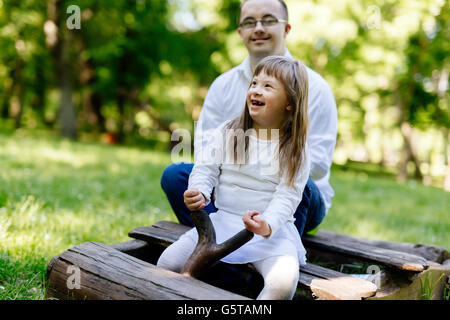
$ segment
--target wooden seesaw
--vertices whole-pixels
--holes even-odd
[[[156,262],[164,249],[175,241],[190,228],[173,222],[160,221],[150,226],[134,228],[128,235],[135,240],[109,245],[93,242],[82,243],[52,258],[47,269],[48,286],[47,299],[153,300],[158,299],[211,300],[243,300],[256,298],[263,285],[262,278],[251,265],[229,265],[218,260],[235,250],[253,237],[252,233],[244,229],[233,237],[222,244],[216,244],[214,228],[206,211],[192,212],[192,217],[199,234],[199,243],[180,274],[156,267]],[[317,234],[304,236],[302,240],[308,252],[308,263],[300,269],[298,288],[293,299],[332,299],[336,300],[387,299],[444,299],[450,287],[450,253],[445,249],[434,246],[416,244],[366,240],[321,230]],[[348,266],[365,266],[368,272],[361,278],[338,271],[339,267]]]

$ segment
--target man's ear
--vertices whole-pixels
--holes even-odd
[[[285,28],[285,36],[288,34],[291,29],[291,25],[288,23],[286,23]]]
[[[286,108],[286,110],[291,111],[293,109],[291,105],[288,105]]]

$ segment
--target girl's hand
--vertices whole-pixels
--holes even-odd
[[[270,226],[265,220],[258,217],[259,213],[256,211],[248,211],[244,214],[243,219],[243,221],[246,228],[248,230],[256,234],[266,237],[270,236],[271,232],[271,230]]]
[[[205,206],[206,201],[204,196],[203,195],[199,190],[195,189],[189,189],[184,192],[184,202],[189,210],[192,211],[197,211],[203,209]]]

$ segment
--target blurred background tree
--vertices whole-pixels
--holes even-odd
[[[179,128],[193,130],[208,88],[215,77],[240,63],[247,53],[236,31],[240,0],[132,0],[104,1],[82,0],[77,1],[55,0],[0,0],[0,126],[9,130],[28,129],[54,131],[72,139],[112,143],[139,144],[152,148],[170,149],[172,132]],[[449,2],[444,0],[376,0],[306,1],[287,0],[292,28],[287,38],[288,47],[293,55],[318,72],[330,83],[337,102],[339,119],[338,140],[333,162],[343,166],[350,161],[373,163],[381,169],[395,173],[400,180],[415,178],[450,190],[449,131],[450,126],[449,97],[450,16]],[[80,29],[68,28],[73,13],[66,11],[73,4],[80,8]]]

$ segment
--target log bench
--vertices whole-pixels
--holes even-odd
[[[168,221],[160,221],[150,226],[138,227],[130,231],[129,236],[135,240],[109,245],[91,242],[82,243],[53,258],[48,267],[47,274],[49,284],[48,299],[192,299],[209,300],[224,299],[229,300],[255,298],[263,286],[262,278],[250,264],[237,266],[235,271],[248,281],[228,281],[231,274],[230,265],[220,262],[213,266],[204,278],[196,279],[155,267],[156,261],[164,249],[179,238],[189,227]],[[293,299],[334,299],[345,300],[352,299],[417,298],[417,287],[420,279],[431,276],[431,280],[435,279],[443,273],[448,277],[450,271],[439,264],[450,258],[448,251],[440,247],[368,240],[346,236],[331,232],[319,230],[316,235],[302,237],[303,242],[309,254],[308,261],[327,258],[335,265],[339,262],[365,261],[382,267],[382,287],[378,288],[374,283],[309,262],[300,269],[298,289]],[[69,282],[74,280],[72,272],[68,272],[70,266],[76,266],[79,271],[79,288],[70,288]],[[437,299],[442,292],[437,288],[432,296]]]
[[[403,297],[417,298],[417,288],[411,289],[427,277],[436,278],[442,274],[449,275],[449,267],[440,264],[450,259],[450,254],[446,249],[430,245],[368,240],[323,230],[319,230],[315,235],[307,235],[302,237],[303,243],[308,252],[313,253],[309,256],[335,265],[339,263],[350,263],[356,261],[364,262],[368,265],[372,264],[383,270],[378,275],[380,280],[378,291],[374,283],[367,281],[330,269],[309,262],[300,269],[299,289],[303,289],[302,297],[308,294],[319,299],[383,299]],[[129,232],[129,237],[157,244],[165,247],[177,240],[180,235],[187,231],[189,227],[169,221],[159,221],[151,226],[138,227]],[[438,297],[442,292],[442,288],[436,287],[434,296]],[[375,282],[375,275],[370,280]]]
[[[307,263],[307,265],[301,268],[299,279],[299,285],[305,289],[309,290],[317,297],[329,299],[359,299],[369,297],[375,294],[377,287],[371,282],[344,274],[330,269]],[[151,226],[136,228],[129,232],[129,236],[146,242],[160,245],[166,247],[175,241],[185,232],[191,228],[179,224],[168,221],[160,221]],[[256,270],[252,269],[251,265],[247,265],[247,273],[256,274]]]

